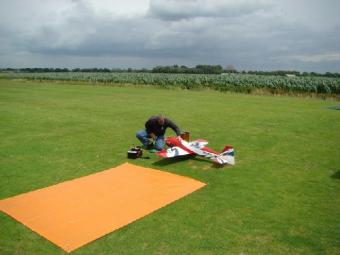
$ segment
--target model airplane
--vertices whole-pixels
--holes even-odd
[[[171,148],[155,153],[159,156],[165,158],[170,158],[187,155],[196,155],[204,157],[210,159],[215,163],[222,165],[226,164],[235,165],[234,150],[232,146],[227,146],[220,152],[216,152],[205,146],[209,143],[206,140],[200,139],[193,141],[188,142],[180,138],[174,137],[168,137],[166,140],[166,144]]]

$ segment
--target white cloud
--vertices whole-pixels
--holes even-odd
[[[106,14],[112,16],[118,16],[131,17],[143,15],[147,12],[149,5],[149,0],[123,0],[125,1],[119,0],[87,0],[94,8],[95,11],[99,14]]]

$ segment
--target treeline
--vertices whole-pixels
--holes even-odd
[[[285,76],[289,75],[296,76],[304,76],[302,77],[314,76],[327,77],[340,78],[340,73],[335,73],[327,72],[323,74],[314,72],[302,72],[291,70],[286,70],[264,71],[240,71],[236,70],[233,66],[228,66],[225,70],[219,65],[198,65],[192,68],[185,66],[172,65],[174,66],[158,66],[153,68],[152,71],[154,73],[172,73],[195,74],[219,74],[228,73],[249,74],[262,75]]]
[[[174,73],[193,74],[220,74],[225,72],[226,70],[223,69],[221,65],[196,65],[196,66],[192,68],[182,65],[183,66],[174,65],[172,66],[158,66],[153,68],[152,71],[154,73]]]
[[[19,69],[11,68],[2,68],[4,69],[0,69],[0,71],[5,72],[17,72],[36,73],[61,72],[76,72],[103,73],[108,73],[113,72],[117,73],[128,72],[151,72],[151,70],[145,69],[134,69],[130,68],[126,69],[116,68],[112,69],[106,68],[76,68],[72,69],[66,68],[17,68]]]
[[[193,68],[182,66],[175,65],[173,66],[158,66],[151,69],[137,69],[129,68],[125,69],[117,68],[113,69],[105,68],[76,68],[72,69],[64,68],[26,68],[14,69],[12,68],[0,69],[0,71],[25,72],[30,73],[58,72],[91,72],[95,73],[97,72],[101,73],[118,72],[116,73],[125,72],[130,72],[153,73],[175,73],[198,74],[220,74],[224,72],[222,66],[218,65],[198,65]]]
[[[151,69],[141,68],[143,69],[125,68],[115,68],[111,69],[107,68],[76,68],[72,69],[66,68],[4,68],[0,69],[0,72],[14,72],[39,73],[56,72],[54,73],[63,72],[78,72],[101,73],[123,73],[127,72],[140,73],[165,73],[188,74],[224,74],[231,73],[246,74],[265,75],[282,76],[286,76],[290,75],[292,76],[313,77],[317,76],[321,77],[325,77],[340,78],[340,73],[336,73],[328,72],[324,73],[310,72],[302,72],[291,70],[260,71],[240,71],[236,70],[233,66],[228,66],[224,70],[221,65],[197,65],[194,67],[188,67],[184,65],[174,65],[170,66],[157,66]]]

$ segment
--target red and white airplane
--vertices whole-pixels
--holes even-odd
[[[201,139],[194,140],[189,142],[177,137],[169,137],[166,139],[166,143],[170,148],[161,151],[156,153],[159,156],[165,158],[170,158],[187,155],[196,155],[204,157],[210,159],[215,163],[222,165],[227,164],[231,165],[235,165],[234,150],[232,146],[226,146],[221,152],[217,152],[207,147],[208,141]]]

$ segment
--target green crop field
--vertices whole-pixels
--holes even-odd
[[[340,94],[340,78],[314,77],[295,77],[275,76],[261,75],[239,74],[208,75],[202,74],[167,74],[145,73],[98,73],[59,72],[55,73],[13,73],[10,77],[34,80],[53,80],[76,81],[85,81],[93,83],[126,84],[133,84],[156,85],[162,87],[171,88],[176,87],[188,89],[193,89],[208,88],[221,91],[228,91],[248,93],[261,92],[265,91],[274,94],[314,94],[326,96],[334,96]]]
[[[5,198],[104,170],[127,161],[126,152],[131,145],[138,144],[134,133],[141,129],[149,115],[161,113],[173,119],[182,129],[191,131],[191,138],[206,138],[211,148],[218,150],[227,144],[233,145],[236,151],[236,163],[235,167],[214,168],[211,162],[197,158],[184,160],[160,160],[155,154],[150,154],[150,159],[129,160],[131,163],[191,177],[207,183],[206,187],[119,230],[109,234],[73,252],[72,254],[235,254],[340,254],[340,111],[326,108],[339,105],[339,101],[281,96],[265,96],[211,91],[169,90],[151,87],[115,86],[93,86],[88,83],[14,80],[0,79],[0,200]],[[62,250],[6,215],[0,212],[0,255],[25,254],[64,254]],[[168,135],[174,134],[169,130]]]

